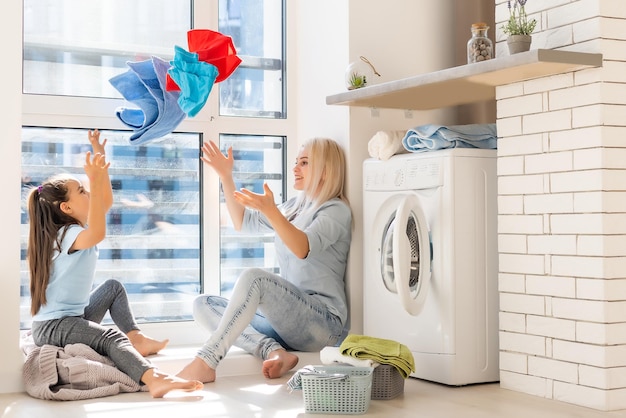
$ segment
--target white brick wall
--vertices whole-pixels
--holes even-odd
[[[626,9],[624,0],[527,0],[526,9],[538,22],[531,47],[603,53],[603,67],[563,74],[497,87],[498,164],[500,331],[501,387],[602,410],[626,409],[626,139]],[[508,17],[507,1],[496,0],[496,56],[509,55],[501,26]]]

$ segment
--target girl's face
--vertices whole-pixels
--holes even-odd
[[[75,219],[83,226],[87,225],[88,218],[90,197],[89,193],[78,180],[71,180],[67,182],[68,195],[69,199],[65,202],[61,203],[61,210]]]
[[[308,183],[308,153],[306,149],[302,149],[298,155],[296,159],[295,165],[293,171],[295,178],[294,189],[300,191],[305,189]]]

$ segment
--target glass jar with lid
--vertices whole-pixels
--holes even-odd
[[[485,23],[480,22],[472,24],[471,29],[472,36],[467,44],[467,56],[468,64],[488,60],[493,58],[493,47],[491,39],[488,38],[487,33],[489,26]]]

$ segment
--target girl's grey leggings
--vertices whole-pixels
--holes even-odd
[[[150,362],[135,350],[126,335],[130,331],[139,329],[131,310],[125,289],[119,281],[111,279],[106,281],[91,292],[89,303],[83,316],[72,316],[44,321],[34,321],[32,325],[32,334],[36,345],[41,346],[45,344],[63,347],[68,344],[81,343],[89,346],[101,355],[107,356],[115,363],[116,367],[131,377],[135,382],[142,383],[141,378],[146,371],[153,367]],[[109,310],[112,319],[120,331],[99,324]]]

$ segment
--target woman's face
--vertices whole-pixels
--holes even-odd
[[[308,175],[309,168],[308,161],[308,154],[307,150],[303,148],[298,155],[296,159],[295,165],[293,169],[294,177],[295,175],[294,189],[300,191],[305,189],[308,183],[309,178]]]

